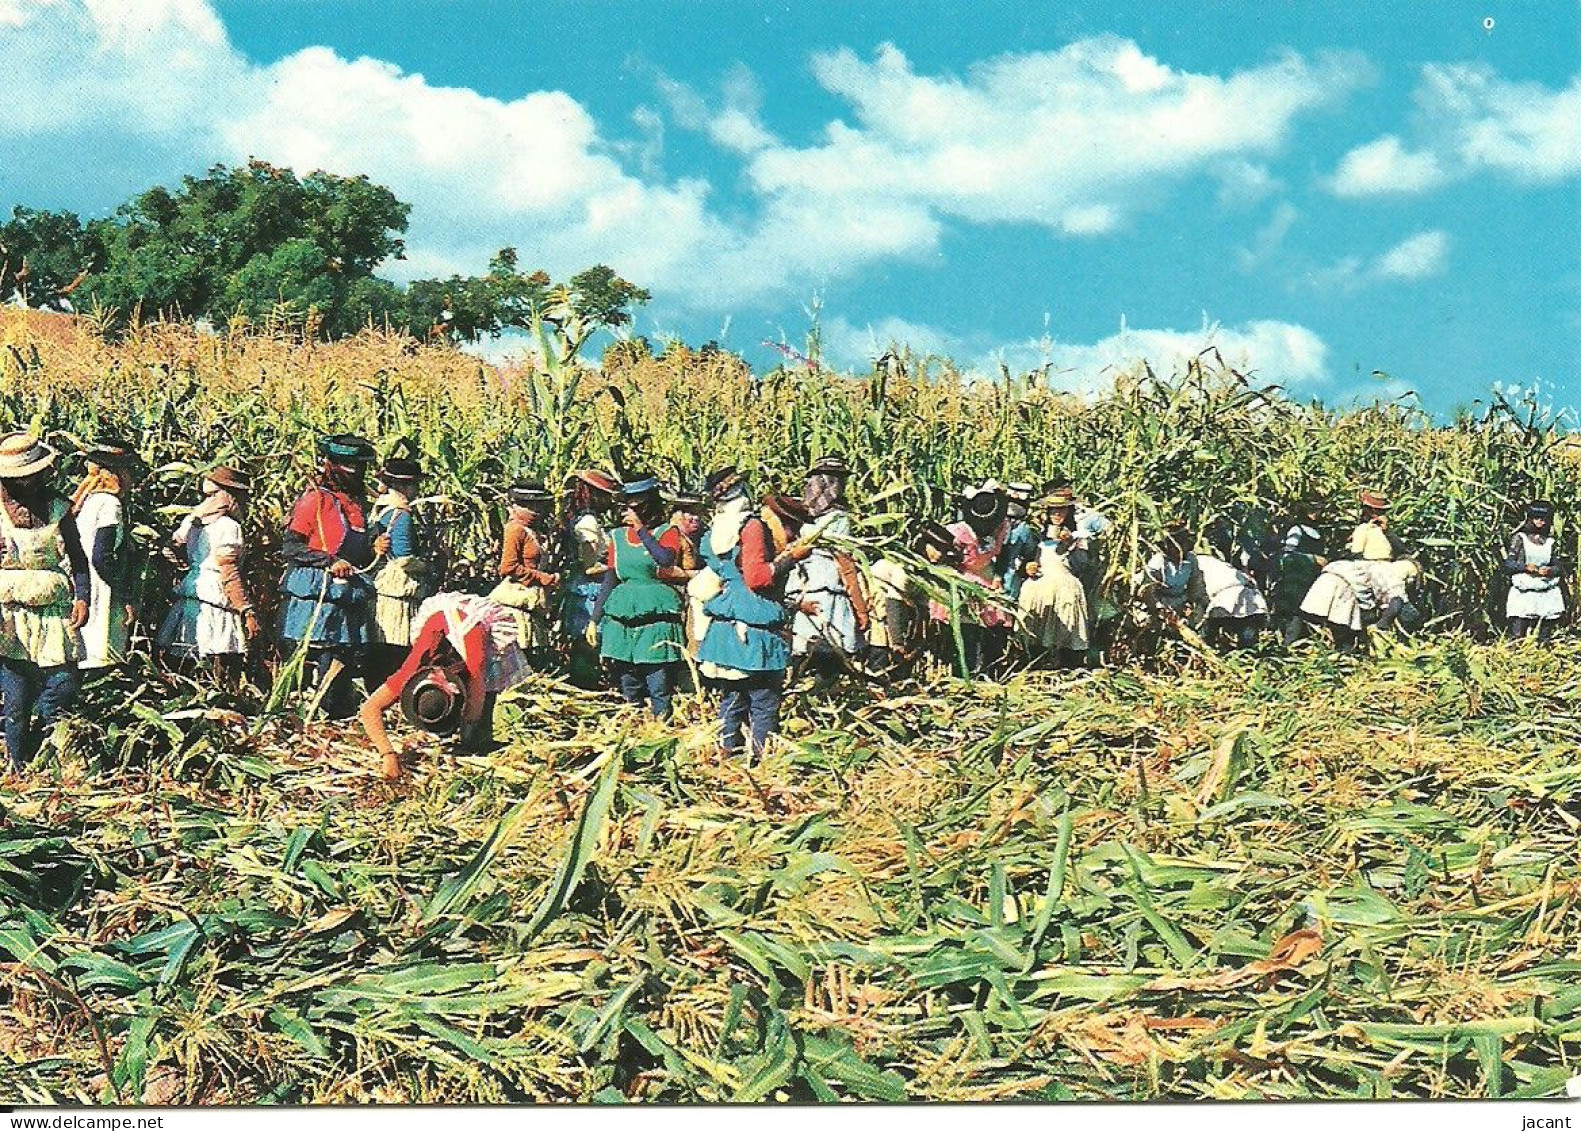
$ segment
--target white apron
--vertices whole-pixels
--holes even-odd
[[[1557,576],[1545,578],[1522,573],[1512,575],[1506,606],[1506,615],[1510,618],[1542,620],[1558,619],[1563,616],[1565,609],[1561,580]],[[1550,536],[1539,543],[1521,531],[1517,536],[1523,543],[1524,560],[1528,566],[1539,567],[1550,565],[1553,555],[1554,540]]]

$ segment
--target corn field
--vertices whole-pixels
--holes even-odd
[[[483,757],[430,752],[407,793],[379,792],[361,736],[281,710],[249,718],[216,688],[134,665],[89,689],[33,773],[0,796],[0,1103],[614,1102],[1559,1096],[1581,1050],[1581,859],[1572,807],[1581,793],[1581,646],[1487,643],[1500,549],[1526,497],[1577,498],[1581,470],[1557,418],[1502,401],[1442,423],[1403,403],[1341,413],[1296,403],[1209,358],[1165,380],[1142,369],[1091,401],[1053,395],[1027,378],[977,384],[919,360],[857,378],[780,371],[756,379],[730,355],[617,348],[600,373],[553,365],[497,369],[450,350],[372,334],[327,346],[285,332],[213,337],[155,324],[108,343],[84,325],[0,311],[0,417],[71,443],[120,436],[148,462],[134,514],[142,541],[161,538],[196,495],[195,470],[233,461],[256,476],[254,582],[277,577],[271,540],[309,473],[318,432],[361,430],[383,448],[410,436],[432,473],[430,513],[451,527],[453,548],[480,573],[498,534],[500,489],[519,474],[555,482],[577,465],[645,466],[686,482],[733,461],[765,488],[793,487],[811,457],[838,450],[854,468],[853,505],[874,547],[899,534],[902,514],[945,515],[951,490],[969,478],[1068,479],[1116,524],[1105,561],[1114,596],[1166,519],[1284,513],[1304,493],[1332,497],[1336,531],[1361,484],[1393,493],[1397,529],[1432,576],[1432,631],[1355,659],[1308,648],[970,683],[932,675],[880,700],[856,688],[788,700],[785,739],[752,765],[715,756],[710,703],[685,696],[667,727],[541,674],[501,701],[502,751]]]

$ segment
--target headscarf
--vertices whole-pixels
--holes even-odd
[[[188,513],[172,536],[172,541],[179,546],[185,544],[193,526],[204,526],[221,517],[230,516],[239,523],[243,521],[245,514],[245,503],[241,496],[215,484],[215,490],[206,493],[204,499]]]
[[[714,520],[708,536],[711,549],[720,558],[732,552],[739,541],[741,530],[748,518],[752,516],[753,507],[751,499],[743,492],[719,503],[715,510]]]
[[[130,490],[130,478],[125,471],[118,471],[95,464],[90,464],[90,469],[73,494],[71,500],[71,510],[74,515],[79,513],[88,498],[93,494],[106,493],[124,497]]]
[[[845,477],[817,472],[812,472],[806,476],[803,494],[803,500],[813,518],[821,518],[833,510],[844,508],[844,497]]]

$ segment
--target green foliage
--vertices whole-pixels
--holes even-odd
[[[284,314],[305,322],[324,338],[340,338],[373,324],[471,341],[510,328],[529,331],[542,319],[557,329],[565,358],[575,355],[595,331],[628,325],[631,307],[647,301],[650,295],[603,265],[589,268],[557,288],[543,272],[522,273],[514,247],[500,250],[483,276],[417,280],[402,288],[374,275],[381,266],[403,257],[409,206],[364,176],[346,177],[320,171],[299,178],[293,171],[255,160],[242,167],[215,166],[202,177],[185,176],[178,188],[152,187],[118,209],[115,218],[82,224],[76,215],[18,208],[0,230],[0,293],[17,292],[34,305],[55,306],[68,295],[76,310],[103,309],[117,325],[158,317],[207,318],[217,326],[270,323]]]

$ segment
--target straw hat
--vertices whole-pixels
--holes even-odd
[[[57,457],[56,450],[36,436],[26,432],[14,432],[0,438],[0,478],[13,479],[26,478],[52,467]]]
[[[1076,502],[1073,489],[1068,486],[1057,486],[1051,488],[1041,501],[1044,507],[1051,509],[1074,507]]]
[[[1008,483],[1005,489],[1008,497],[1012,502],[1024,504],[1030,503],[1035,489],[1031,483],[1020,481]]]
[[[1363,489],[1359,495],[1360,504],[1369,509],[1381,511],[1389,509],[1390,501],[1387,495],[1381,491],[1370,489]]]
[[[219,466],[204,474],[203,479],[224,488],[229,491],[250,494],[254,488],[250,477],[232,468],[225,466]]]

